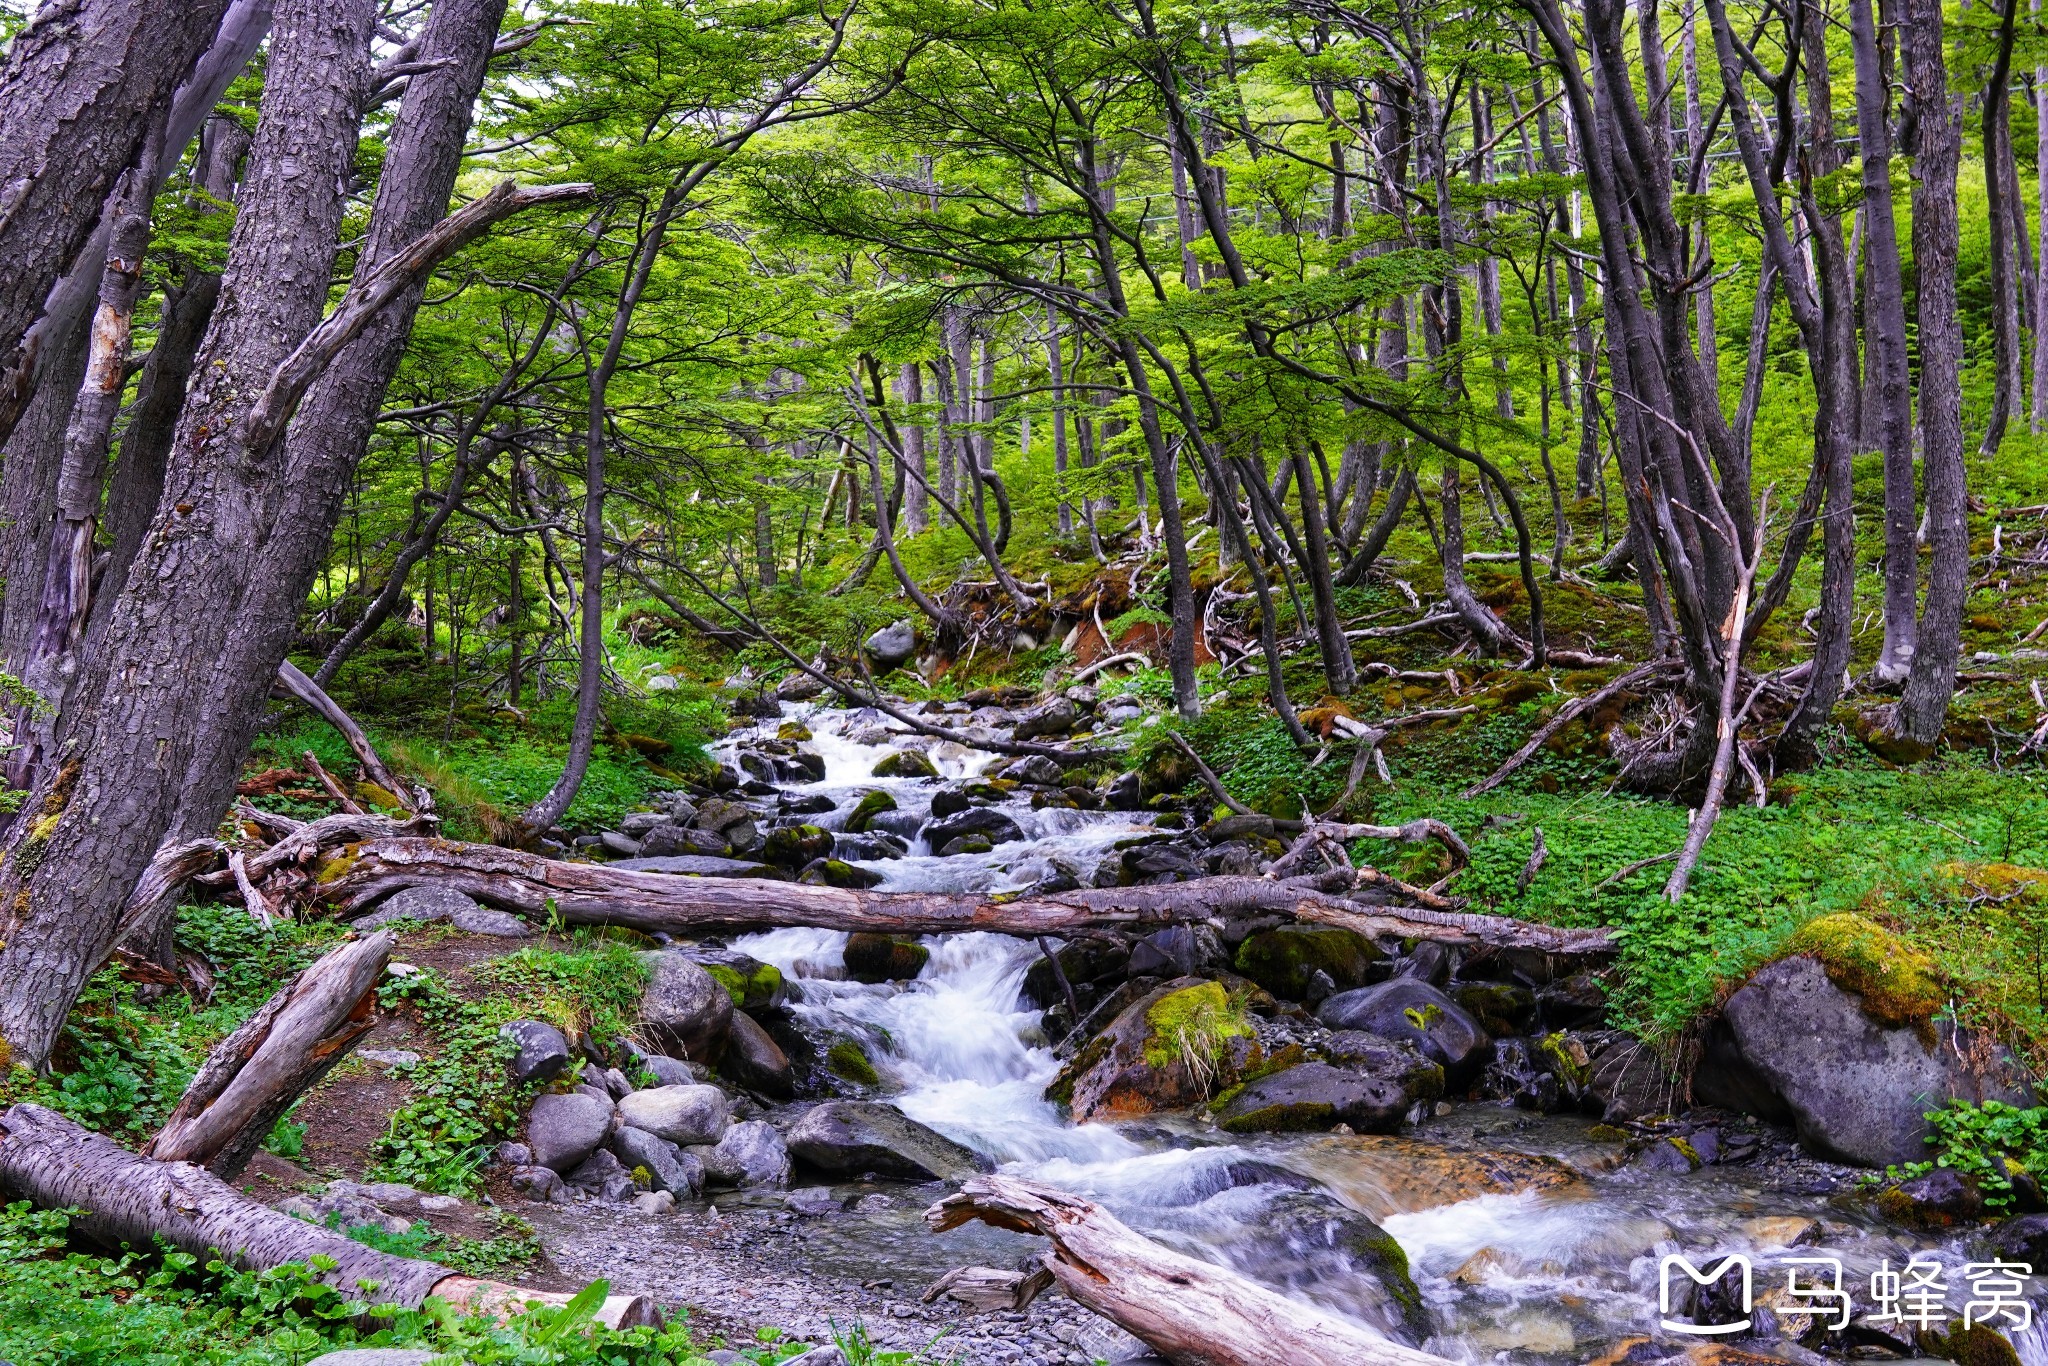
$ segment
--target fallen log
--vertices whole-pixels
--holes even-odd
[[[1561,929],[1495,916],[1400,906],[1369,906],[1321,891],[1316,879],[1273,881],[1252,877],[1218,877],[1173,884],[1085,890],[1014,899],[949,893],[859,891],[756,879],[698,878],[551,860],[517,850],[436,839],[393,838],[347,845],[318,871],[313,895],[343,915],[359,914],[384,896],[411,886],[444,885],[539,922],[553,916],[568,924],[613,925],[680,936],[785,926],[905,934],[987,931],[1023,936],[1109,929],[1143,931],[1231,914],[1276,913],[1380,935],[1584,954],[1613,952],[1609,930]],[[1358,884],[1342,869],[1327,880],[1346,888]]]
[[[314,1278],[349,1295],[364,1296],[358,1282],[372,1282],[371,1302],[416,1310],[431,1296],[502,1316],[531,1303],[560,1306],[572,1297],[462,1276],[437,1263],[380,1252],[341,1234],[256,1203],[198,1164],[154,1160],[138,1155],[48,1109],[23,1102],[0,1114],[0,1191],[45,1209],[82,1211],[72,1216],[72,1230],[106,1246],[148,1246],[159,1237],[177,1249],[203,1258],[216,1254],[241,1270],[262,1271],[323,1256],[332,1262]],[[608,1298],[597,1320],[615,1328],[655,1321],[656,1309],[646,1296],[620,1295]]]
[[[230,1180],[239,1175],[276,1122],[305,1090],[318,1083],[376,1023],[374,990],[387,965],[396,937],[386,930],[333,949],[285,986],[212,1050],[163,1127],[143,1150],[156,1160],[195,1162]]]
[[[925,1212],[927,1227],[941,1233],[977,1219],[999,1228],[1049,1237],[1054,1245],[1044,1256],[1045,1267],[1068,1297],[1126,1329],[1176,1366],[1443,1366],[1444,1359],[1383,1339],[1364,1328],[1284,1296],[1224,1269],[1171,1250],[1136,1233],[1093,1202],[1036,1183],[1005,1176],[976,1176]]]
[[[288,659],[281,662],[278,669],[278,683],[291,695],[324,719],[340,733],[362,767],[367,780],[386,791],[397,801],[408,806],[416,806],[421,799],[402,787],[377,753],[359,724],[311,678]]]

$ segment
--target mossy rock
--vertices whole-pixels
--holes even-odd
[[[777,731],[777,739],[802,743],[811,741],[814,737],[812,731],[800,722],[786,721],[780,724]]]
[[[620,748],[648,759],[660,758],[670,753],[674,747],[669,741],[650,735],[628,732],[619,732],[613,738],[613,742]]]
[[[752,960],[752,967],[740,962],[728,963],[705,962],[700,965],[726,990],[737,1008],[750,1011],[780,1008],[787,998],[787,984],[779,968],[772,964]]]
[[[873,984],[914,979],[929,960],[930,950],[920,943],[876,933],[855,933],[849,937],[844,953],[844,962],[849,978],[858,982]]]
[[[1151,990],[1121,1009],[1108,1027],[1079,1051],[1048,1090],[1048,1098],[1070,1106],[1076,1121],[1128,1118],[1188,1108],[1237,1083],[1263,1060],[1242,1003],[1231,999],[1219,983],[1192,978],[1180,978]]]
[[[1285,925],[1251,934],[1239,946],[1234,960],[1237,971],[1279,997],[1292,1000],[1304,1000],[1318,970],[1328,977],[1335,992],[1365,986],[1370,965],[1386,956],[1370,939],[1351,931],[1329,926]]]
[[[1510,983],[1484,982],[1459,985],[1450,991],[1452,998],[1480,1021],[1490,1034],[1501,1037],[1522,1033],[1535,1015],[1536,1001],[1534,992],[1525,987]]]
[[[1211,981],[1176,990],[1154,1003],[1144,1015],[1149,1030],[1142,1049],[1145,1062],[1159,1068],[1179,1062],[1199,1068],[1214,1067],[1223,1057],[1231,1039],[1252,1037],[1253,1031],[1243,1004],[1232,1000],[1221,983]]]
[[[826,1064],[829,1070],[843,1079],[858,1085],[871,1087],[880,1085],[880,1077],[862,1045],[850,1039],[843,1039],[830,1046],[826,1053]]]
[[[2021,1359],[2010,1342],[1996,1330],[1983,1323],[1957,1329],[1946,1334],[1930,1332],[1924,1334],[1920,1344],[1923,1349],[1958,1366],[2019,1366]]]
[[[1878,1022],[1894,1026],[1924,1022],[1945,1005],[1948,995],[1934,960],[1889,930],[1860,914],[1846,912],[1820,917],[1799,928],[1788,944],[1788,956],[1809,956],[1819,962],[1834,985],[1861,998],[1864,1011]]]
[[[1591,1059],[1583,1043],[1572,1035],[1560,1031],[1543,1036],[1534,1046],[1540,1064],[1573,1091],[1582,1091],[1591,1081]]]
[[[838,859],[822,858],[813,861],[802,869],[797,879],[800,884],[863,890],[878,886],[882,880],[881,874]]]
[[[877,816],[899,809],[895,798],[886,791],[877,790],[866,793],[856,805],[846,820],[845,829],[851,833],[866,833]]]
[[[897,750],[889,753],[876,763],[871,771],[872,776],[887,778],[935,778],[939,776],[931,760],[923,753],[913,750]]]
[[[805,824],[800,826],[776,828],[768,833],[761,852],[762,860],[783,868],[793,870],[800,869],[817,859],[829,857],[833,849],[833,835],[815,824]]]

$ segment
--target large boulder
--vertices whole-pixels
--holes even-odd
[[[1317,1017],[1333,1030],[1360,1030],[1393,1040],[1409,1042],[1443,1066],[1452,1089],[1460,1091],[1487,1061],[1489,1038],[1480,1023],[1454,1001],[1424,981],[1404,977],[1331,996],[1318,1008]]]
[[[732,996],[707,970],[678,951],[641,954],[651,971],[643,992],[640,1011],[640,1029],[649,1041],[669,1054],[707,1063],[715,1060],[724,1044],[734,1011]]]
[[[1418,1102],[1433,1102],[1445,1096],[1446,1079],[1443,1067],[1411,1043],[1387,1039],[1359,1031],[1335,1031],[1318,1049],[1323,1058],[1347,1071],[1368,1076],[1400,1088],[1411,1105]]]
[[[773,1126],[763,1121],[748,1121],[732,1125],[714,1147],[698,1149],[696,1155],[702,1160],[706,1178],[711,1184],[743,1188],[787,1186],[792,1162],[783,1137]]]
[[[858,932],[849,936],[843,952],[843,961],[848,978],[857,982],[872,984],[915,979],[930,959],[930,950],[918,942],[870,932]]]
[[[2008,1053],[1988,1039],[1942,1018],[1895,1025],[1872,1018],[1866,998],[1842,988],[1818,959],[1799,955],[1766,966],[1728,1000],[1722,1013],[1742,1063],[1783,1102],[1803,1146],[1822,1157],[1876,1168],[1926,1159],[1931,1128],[1924,1115],[1954,1100],[1997,1100],[2021,1106],[2032,1104],[2023,1073]],[[1723,1075],[1711,1074],[1695,1083],[1703,1098],[1713,1099],[1724,1090]]]
[[[623,1122],[679,1145],[714,1144],[723,1136],[730,1122],[730,1106],[722,1090],[709,1084],[656,1087],[632,1093],[617,1104]]]
[[[834,847],[833,834],[814,824],[778,827],[768,832],[760,855],[765,861],[793,872],[801,869],[813,861],[830,856]]]
[[[1070,698],[1059,697],[1022,713],[1017,719],[1013,731],[1016,741],[1026,741],[1043,737],[1064,736],[1074,728],[1080,717],[1079,709]]]
[[[1368,1215],[1347,1207],[1319,1190],[1283,1190],[1274,1195],[1244,1227],[1244,1242],[1232,1250],[1246,1268],[1259,1267],[1255,1275],[1276,1288],[1311,1301],[1323,1299],[1372,1324],[1395,1340],[1412,1345],[1424,1342],[1436,1330],[1429,1311],[1413,1279],[1404,1249]]]
[[[878,760],[871,770],[871,776],[885,778],[937,778],[939,773],[930,759],[920,751],[906,749],[891,751]]]
[[[981,840],[991,846],[1023,840],[1026,836],[1016,821],[1002,812],[991,808],[974,807],[928,823],[921,832],[931,849],[939,852],[956,839]]]
[[[613,1104],[584,1092],[568,1094],[545,1094],[537,1098],[528,1117],[526,1142],[535,1164],[563,1174],[575,1169],[603,1144],[610,1133],[616,1116]]]
[[[781,1099],[791,1099],[796,1092],[791,1060],[764,1028],[743,1011],[733,1015],[724,1056],[719,1065],[721,1074],[740,1086],[763,1095]]]
[[[1398,1084],[1321,1062],[1307,1062],[1249,1083],[1217,1112],[1219,1126],[1232,1133],[1327,1130],[1342,1122],[1357,1132],[1391,1133],[1398,1132],[1411,1105],[1408,1096]]]
[[[858,1101],[828,1101],[810,1108],[789,1130],[785,1138],[791,1155],[827,1173],[855,1176],[870,1173],[918,1181],[953,1180],[994,1169],[986,1159],[884,1104]]]
[[[551,1081],[568,1066],[571,1055],[566,1037],[552,1025],[536,1020],[517,1020],[499,1027],[500,1036],[512,1041],[516,1051],[508,1066],[510,1077],[515,1084]]]
[[[619,867],[641,860],[692,857],[719,858],[729,853],[730,845],[726,838],[713,831],[675,823],[664,823],[653,828],[640,841],[637,859],[619,861],[612,866]]]
[[[739,951],[725,948],[695,948],[688,951],[688,956],[718,981],[732,999],[736,1009],[779,1011],[787,1001],[788,985],[780,969]]]
[[[1174,925],[1144,937],[1132,946],[1127,970],[1131,976],[1159,976],[1164,977],[1205,976],[1224,970],[1229,964],[1229,957],[1216,931],[1208,925]]]
[[[679,1197],[695,1196],[703,1188],[705,1177],[703,1164],[696,1156],[682,1151],[673,1143],[648,1131],[628,1125],[620,1129],[611,1139],[610,1149],[627,1171],[644,1170],[653,1189],[667,1191]]]
[[[475,912],[482,909],[477,901],[454,887],[443,884],[429,884],[403,889],[389,897],[373,912],[350,923],[358,932],[366,932],[396,920],[430,923],[448,920],[460,913]]]
[[[1206,1101],[1218,1088],[1233,1084],[1260,1054],[1251,1025],[1240,1005],[1230,999],[1221,984],[1185,976],[1154,988],[1121,1010],[1109,1026],[1080,1049],[1048,1090],[1048,1098],[1068,1105],[1076,1121],[1125,1118],[1184,1108]]]
[[[1370,939],[1349,930],[1316,925],[1284,925],[1251,934],[1239,944],[1235,958],[1236,971],[1278,996],[1290,1000],[1308,1000],[1319,988],[1322,996],[1365,986],[1370,966],[1386,956]]]
[[[697,810],[691,822],[693,828],[708,832],[720,838],[735,851],[748,852],[761,847],[762,837],[754,819],[754,812],[743,804],[724,798],[708,798]],[[654,853],[643,845],[643,852]]]
[[[870,659],[880,672],[886,672],[900,667],[911,659],[916,649],[916,635],[913,623],[907,618],[875,631],[864,641],[864,647]]]

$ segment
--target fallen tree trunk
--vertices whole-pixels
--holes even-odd
[[[1053,1241],[1043,1263],[1069,1298],[1120,1325],[1177,1366],[1443,1366],[1444,1359],[1380,1338],[1366,1329],[1279,1294],[1227,1270],[1171,1250],[1140,1235],[1091,1202],[1037,1183],[1001,1176],[978,1176],[925,1212],[927,1226],[939,1233],[978,1219],[995,1227],[1045,1236]]]
[[[1366,933],[1594,955],[1614,950],[1610,931],[1560,929],[1501,917],[1355,902],[1325,893],[1314,879],[1275,881],[1246,877],[1219,877],[1174,884],[1086,890],[1007,900],[951,893],[857,891],[767,880],[679,876],[557,861],[511,849],[434,839],[398,838],[348,845],[319,870],[314,895],[343,914],[356,914],[390,893],[412,886],[443,885],[539,921],[552,914],[568,924],[603,924],[678,935],[757,928],[794,927],[903,934],[991,931],[1028,937],[1093,929],[1146,930],[1230,914],[1277,913]],[[1341,869],[1329,879],[1348,889],[1354,878]]]
[[[72,1230],[103,1244],[147,1247],[158,1238],[201,1259],[215,1254],[246,1271],[262,1271],[320,1256],[333,1261],[314,1278],[350,1295],[362,1295],[358,1282],[374,1282],[373,1303],[417,1309],[431,1296],[502,1315],[531,1302],[560,1306],[571,1297],[461,1276],[436,1263],[379,1252],[336,1231],[289,1216],[250,1199],[198,1165],[142,1157],[48,1109],[24,1102],[0,1114],[0,1190],[45,1209],[84,1211],[72,1217]],[[611,1296],[597,1318],[613,1328],[654,1321],[655,1309],[645,1296]]]
[[[340,733],[363,768],[366,779],[390,794],[394,800],[409,807],[418,806],[420,798],[403,787],[377,754],[367,735],[348,713],[328,695],[326,691],[288,659],[279,662],[278,683],[291,695],[324,719]]]
[[[143,1151],[156,1160],[197,1162],[229,1181],[239,1175],[276,1122],[306,1090],[323,1078],[376,1023],[374,991],[387,965],[396,937],[385,930],[330,951],[281,989],[211,1052],[161,1130]]]

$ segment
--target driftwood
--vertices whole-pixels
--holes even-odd
[[[358,1281],[374,1282],[373,1302],[418,1309],[430,1295],[502,1316],[532,1302],[560,1306],[571,1297],[461,1276],[436,1263],[379,1252],[338,1232],[301,1220],[255,1202],[197,1164],[144,1158],[52,1111],[32,1104],[19,1104],[0,1114],[0,1190],[45,1209],[84,1211],[72,1217],[72,1230],[103,1244],[148,1246],[157,1238],[199,1258],[217,1254],[242,1270],[261,1271],[323,1255],[333,1264],[315,1278],[348,1294],[361,1294]],[[596,1317],[615,1328],[655,1321],[655,1308],[645,1296],[611,1296]]]
[[[1357,887],[1361,870],[1340,871],[1319,881],[1223,877],[1173,884],[1085,890],[1007,900],[954,894],[860,891],[754,879],[697,878],[556,861],[512,849],[434,839],[393,838],[348,845],[321,869],[314,895],[340,913],[353,916],[392,892],[411,886],[444,885],[538,921],[552,914],[565,923],[614,925],[679,935],[758,928],[799,927],[906,934],[989,931],[1028,937],[1094,929],[1145,930],[1232,914],[1276,913],[1379,935],[1589,954],[1613,952],[1610,931],[1561,929],[1500,917],[1402,906],[1370,906],[1330,894],[1318,886]]]
[[[210,1053],[165,1124],[143,1152],[157,1160],[199,1162],[227,1180],[239,1175],[274,1124],[306,1089],[320,1081],[376,1023],[374,990],[388,963],[395,936],[384,930],[332,950],[282,988]]]
[[[323,766],[314,751],[308,749],[302,753],[302,760],[330,797],[341,806],[344,814],[359,816],[369,814]]]
[[[1049,1237],[1053,1243],[1043,1263],[1068,1297],[1123,1327],[1176,1366],[1442,1366],[1443,1359],[1388,1341],[1363,1328],[1268,1289],[1227,1270],[1168,1249],[1134,1232],[1094,1203],[1037,1183],[1001,1176],[978,1176],[925,1212],[927,1226],[939,1233],[978,1219],[997,1227]]]
[[[922,1293],[921,1302],[931,1304],[944,1295],[979,1312],[1016,1312],[1024,1309],[1055,1281],[1051,1271],[1042,1266],[1030,1272],[983,1267],[962,1267],[948,1271]]]

